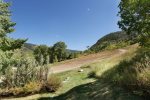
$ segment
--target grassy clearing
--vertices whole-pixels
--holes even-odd
[[[134,46],[125,48],[123,49],[127,50],[127,52],[123,54],[119,54],[111,57],[112,58],[105,59],[98,62],[87,65],[80,67],[84,70],[83,72],[79,72],[79,69],[71,71],[60,73],[56,75],[59,76],[63,82],[63,85],[57,92],[53,93],[39,94],[22,98],[14,99],[17,100],[38,100],[36,99],[43,100],[142,100],[142,99],[134,95],[129,93],[121,88],[117,87],[110,83],[109,82],[107,83],[100,79],[93,78],[89,78],[89,73],[91,73],[91,71],[97,71],[96,74],[98,77],[102,75],[103,75],[104,72],[112,68],[120,62],[121,60],[126,59],[130,59],[133,55],[136,50],[136,47],[138,46]]]

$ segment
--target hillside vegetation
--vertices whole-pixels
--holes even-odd
[[[26,43],[22,46],[24,47],[24,51],[33,51],[37,45],[29,43]]]
[[[107,35],[106,35],[98,40],[93,46],[91,46],[90,50],[93,51],[97,52],[102,50],[109,49],[115,49],[127,46],[131,44],[133,44],[133,40],[130,39],[133,39],[133,35],[131,36],[132,35],[127,35],[126,32],[122,31],[118,31],[120,32],[114,32]]]
[[[103,37],[94,45],[90,48],[84,52],[78,52],[70,50],[67,50],[67,46],[64,42],[60,41],[56,43],[50,47],[46,45],[42,45],[24,44],[28,39],[16,39],[10,38],[8,34],[14,33],[14,29],[15,23],[11,21],[11,12],[9,8],[10,4],[1,0],[0,1],[0,99],[3,98],[25,96],[39,94],[39,97],[33,96],[25,98],[25,100],[32,99],[38,99],[43,100],[47,99],[64,100],[126,100],[150,100],[150,27],[149,29],[150,21],[150,0],[121,0],[119,6],[120,10],[117,14],[122,18],[118,23],[119,26],[123,31],[111,33]],[[62,69],[65,67],[73,67],[73,64],[78,66],[79,69],[66,72],[60,71],[64,73],[53,73],[50,67],[55,67],[55,63],[56,64],[60,62],[64,63],[66,59],[66,63],[72,62],[71,65],[61,67]],[[92,56],[99,54],[97,52],[107,53],[104,51],[105,50],[113,54],[106,53],[109,55],[105,57],[103,55],[97,57],[102,59],[96,59]],[[80,57],[88,57],[88,60],[82,59],[82,64],[78,65],[80,58],[77,60],[69,60],[75,58],[76,58],[80,55]],[[83,66],[87,60],[89,63],[92,58],[96,62],[91,64],[87,63]],[[96,53],[94,54],[90,54],[88,53]],[[43,97],[42,93],[45,93]]]
[[[127,59],[131,59],[131,56],[129,55],[135,55],[135,51],[137,50],[137,45],[133,45],[126,48],[121,49],[126,51],[124,52],[123,52],[119,50],[113,50],[114,53],[111,56],[97,62],[85,65],[78,69],[61,73],[55,74],[60,77],[63,84],[61,88],[59,88],[59,90],[54,93],[40,94],[35,95],[21,98],[15,99],[18,100],[30,100],[34,99],[45,100],[101,100],[99,99],[106,100],[142,100],[142,98],[138,96],[132,94],[132,93],[125,90],[114,84],[111,83],[113,82],[106,81],[102,78],[100,77],[108,76],[104,74],[107,73],[108,70],[112,70],[115,66],[119,64],[120,61]],[[91,73],[95,72],[96,77],[91,77]],[[79,72],[80,69],[83,69],[83,72]]]
[[[23,49],[25,50],[23,51],[32,51],[33,52],[36,46],[37,48],[38,45],[30,43],[24,43]],[[75,50],[67,49],[67,52],[72,53],[78,53],[83,51]]]

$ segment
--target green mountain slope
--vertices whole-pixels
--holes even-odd
[[[117,31],[119,32],[114,32],[107,35],[106,35],[97,41],[96,44],[95,44],[92,46],[91,46],[90,50],[97,52],[101,50],[108,49],[113,49],[123,47],[128,45],[132,42],[128,40],[132,38],[132,36],[131,35],[127,35],[126,33],[122,31]]]
[[[25,48],[30,50],[34,50],[34,49],[37,45],[29,43],[25,43],[24,46]]]

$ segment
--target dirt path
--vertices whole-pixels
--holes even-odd
[[[118,55],[124,54],[126,51],[125,49],[116,49],[118,50],[109,51],[105,51],[95,54],[91,54],[87,56],[83,56],[76,59],[66,61],[62,63],[56,65],[52,65],[52,66],[50,70],[52,73],[58,73],[71,70],[78,68],[84,65],[96,62],[104,59]]]

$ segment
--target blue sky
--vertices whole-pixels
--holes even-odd
[[[16,31],[12,34],[10,36],[14,38],[28,38],[28,42],[30,43],[37,44],[45,44],[49,46],[50,46],[57,42],[58,41],[63,41],[67,44],[69,49],[80,50],[85,50],[87,46],[90,46],[94,44],[98,39],[107,34],[111,32],[119,31],[120,29],[118,27],[117,22],[119,19],[119,17],[117,17],[118,7],[119,0],[6,0],[12,2],[11,10],[12,12],[12,20],[18,24],[15,27]]]

